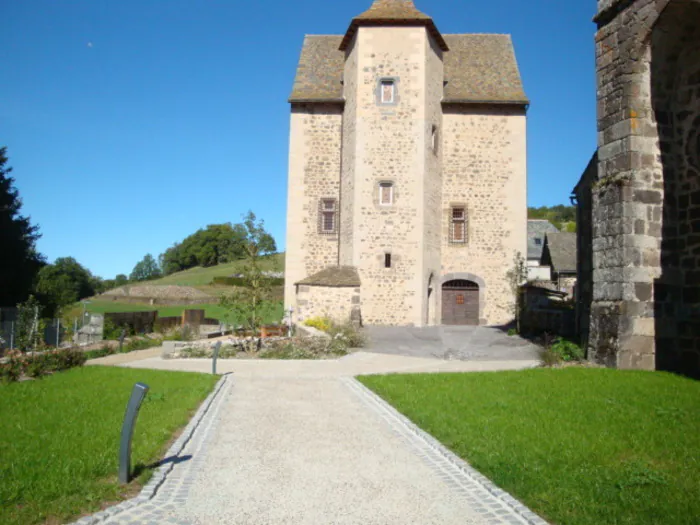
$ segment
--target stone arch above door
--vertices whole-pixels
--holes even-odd
[[[444,284],[450,281],[456,281],[461,280],[475,282],[479,287],[479,325],[486,325],[486,320],[484,317],[484,311],[486,300],[486,283],[483,278],[482,278],[477,275],[467,272],[454,272],[443,275],[440,280],[439,287],[441,293]]]

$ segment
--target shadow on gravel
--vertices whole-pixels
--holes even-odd
[[[194,456],[190,455],[186,455],[182,456],[172,456],[163,459],[157,462],[146,465],[139,463],[134,468],[133,478],[137,477],[144,472],[150,470],[154,470],[163,465],[170,464],[168,463],[177,464],[182,463],[190,460]]]

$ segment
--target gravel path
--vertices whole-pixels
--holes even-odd
[[[109,511],[79,522],[140,525],[169,523],[185,525],[234,524],[538,524],[545,523],[413,425],[351,376],[361,373],[383,373],[393,371],[443,371],[527,368],[536,364],[532,361],[490,362],[447,361],[360,352],[335,361],[219,361],[219,370],[235,372],[226,376],[193,434],[156,488],[150,486],[151,498],[144,496],[127,509]],[[164,360],[153,357],[130,362],[121,366],[199,371],[210,370],[210,360]]]

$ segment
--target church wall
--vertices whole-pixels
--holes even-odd
[[[319,234],[319,199],[324,198],[340,199],[340,164],[342,112],[340,105],[322,104],[295,104],[292,109],[290,132],[286,258],[285,263],[285,308],[295,307],[295,283],[327,267],[338,264],[338,235]]]
[[[510,306],[513,302],[513,297],[505,275],[513,266],[513,257],[517,251],[526,257],[527,245],[526,194],[526,117],[523,109],[465,106],[446,106],[443,120],[444,131],[442,217],[442,275],[457,273],[468,273],[484,279],[482,324],[501,324],[512,320],[513,316]],[[468,222],[468,238],[466,244],[450,244],[449,235],[451,207],[457,205],[466,207]]]

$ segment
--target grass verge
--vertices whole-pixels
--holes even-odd
[[[144,483],[151,474],[154,467],[148,466],[161,459],[166,445],[178,429],[185,425],[202,400],[210,393],[218,378],[210,375],[100,367],[95,366],[75,369],[35,381],[0,385],[0,499],[0,523],[14,525],[64,521],[80,514],[99,510],[103,502],[117,501],[128,491],[133,493],[134,487],[122,488],[117,484],[118,442],[124,411],[134,383],[140,380],[151,387],[140,412],[132,449],[132,468],[141,472],[135,484]]]
[[[696,524],[700,511],[700,383],[670,374],[596,369],[567,368],[552,370],[540,369],[520,372],[420,375],[366,376],[360,380],[477,469],[549,521],[566,525],[633,524]]]

